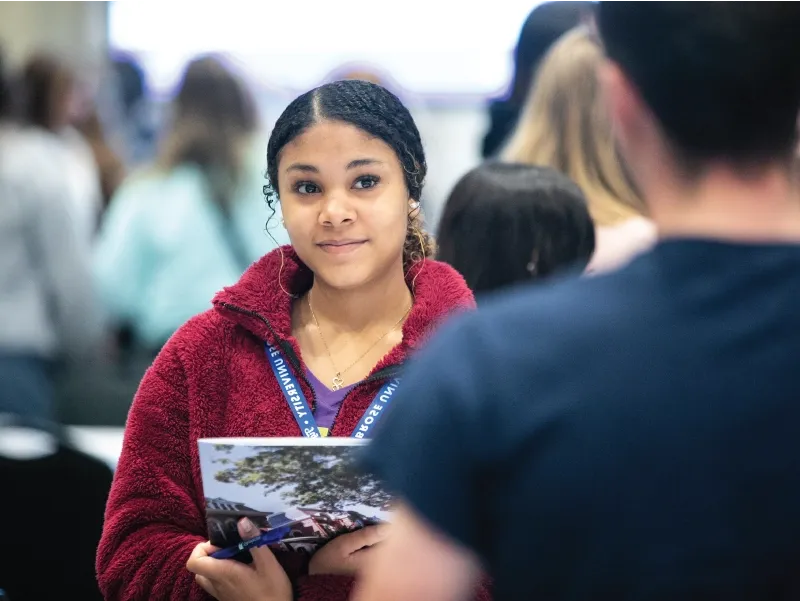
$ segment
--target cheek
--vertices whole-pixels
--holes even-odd
[[[309,239],[310,235],[310,230],[313,229],[313,219],[309,223],[309,218],[303,215],[302,207],[290,202],[281,202],[281,214],[284,222],[282,227],[285,227],[287,233],[293,246],[302,246],[305,240]]]
[[[406,233],[408,222],[408,217],[405,212],[394,210],[386,210],[369,216],[369,226],[373,239],[385,246],[394,246],[401,245]]]

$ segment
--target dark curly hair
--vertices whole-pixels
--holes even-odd
[[[393,149],[404,171],[405,182],[411,199],[419,203],[427,170],[427,166],[419,130],[408,110],[395,95],[379,85],[359,80],[344,80],[325,84],[301,95],[291,102],[278,119],[270,136],[267,152],[267,173],[268,183],[263,187],[268,206],[275,212],[275,203],[279,201],[278,176],[278,166],[281,150],[310,126],[321,121],[338,121],[351,124],[365,132],[382,140]],[[420,210],[410,213],[403,255],[405,267],[435,254],[435,244],[433,238],[423,230]]]

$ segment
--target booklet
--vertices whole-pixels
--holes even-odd
[[[376,478],[357,468],[357,454],[369,440],[350,438],[297,438],[222,438],[198,440],[209,539],[212,544],[225,548],[241,543],[237,528],[238,519],[247,516],[263,533],[280,528],[284,533],[278,543],[270,544],[272,548],[311,553],[335,536],[389,520],[392,500]]]

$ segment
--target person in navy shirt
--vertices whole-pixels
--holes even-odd
[[[800,600],[800,220],[800,196],[792,162],[800,101],[800,3],[673,3],[601,2],[597,26],[608,58],[600,73],[621,148],[660,234],[657,246],[622,269],[600,276],[566,280],[505,295],[450,323],[411,364],[364,457],[364,464],[401,498],[389,537],[375,548],[354,597],[358,601],[452,600],[464,598],[484,568],[494,580],[494,599],[698,601]]]

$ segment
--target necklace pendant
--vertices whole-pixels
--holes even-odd
[[[333,378],[332,383],[332,388],[335,392],[336,391],[340,390],[343,386],[343,381],[340,374],[337,373],[335,377]]]

